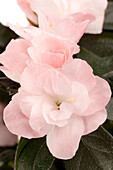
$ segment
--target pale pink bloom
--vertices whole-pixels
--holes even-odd
[[[93,76],[93,71],[89,65],[84,61],[80,59],[76,59],[66,62],[60,69],[56,69],[48,65],[36,63],[31,63],[24,71],[21,78],[21,87],[18,93],[13,96],[12,100],[5,109],[4,114],[4,120],[9,130],[14,134],[28,138],[38,138],[47,135],[46,139],[47,145],[52,155],[58,158],[63,159],[69,159],[73,157],[78,149],[81,136],[85,135],[97,129],[106,119],[107,115],[105,107],[110,100],[111,92],[110,88],[107,82],[103,79],[97,76]]]
[[[83,35],[90,21],[89,21],[91,17],[91,20],[94,18],[88,14],[77,13],[71,16],[72,15],[62,18],[53,16],[51,17],[52,16],[46,17],[47,16],[40,12],[38,12],[38,13],[39,21],[39,25],[40,29],[45,30],[43,31],[49,32],[53,34],[61,36],[70,40],[76,43],[78,43],[80,39]]]
[[[2,70],[8,77],[17,82],[20,82],[20,77],[24,70],[29,64],[32,61],[45,64],[50,65],[56,68],[60,68],[66,61],[71,60],[72,60],[72,55],[75,53],[79,52],[79,46],[76,44],[62,37],[53,35],[43,31],[34,27],[21,28],[20,26],[16,27],[12,26],[16,29],[16,32],[20,34],[24,39],[11,40],[5,51],[5,52],[0,55],[0,63],[4,66],[0,66],[0,70]]]
[[[0,104],[0,147],[10,146],[14,146],[13,145],[17,144],[17,136],[16,136],[9,131],[5,125],[3,121],[3,114],[4,106],[1,102]]]
[[[72,16],[69,16],[65,18],[61,19],[58,17],[54,18],[56,17],[47,18],[43,13],[39,12],[39,22],[40,28],[32,27],[33,26],[26,27],[22,27],[18,25],[14,26],[14,25],[9,24],[9,27],[15,32],[22,37],[29,39],[31,42],[31,39],[39,34],[37,30],[42,30],[49,33],[54,34],[58,36],[64,37],[64,38],[74,42],[74,43],[78,43],[80,39],[83,35],[89,23],[89,16],[88,14],[85,15],[81,13],[77,13]],[[92,16],[90,17],[91,19],[92,17]]]
[[[0,63],[4,65],[2,66],[0,66],[0,70],[4,72],[4,75],[5,73],[7,77],[8,77],[14,81],[19,82],[20,78],[21,75],[24,69],[27,65],[27,61],[31,59],[30,58],[28,54],[27,50],[30,46],[30,43],[27,41],[23,39],[18,39],[16,40],[11,40],[11,41],[6,48],[5,53],[4,51],[1,55],[0,53]]]
[[[54,20],[57,18],[55,17],[60,17],[60,18],[75,14],[76,13],[81,13],[81,11],[84,15],[89,14],[89,18],[91,22],[88,26],[87,30],[85,31],[88,33],[101,33],[102,31],[103,24],[104,20],[105,10],[107,6],[107,0],[68,0],[46,0],[48,1],[42,0],[18,0],[18,3],[22,9],[23,9],[27,16],[29,18],[36,24],[38,20],[36,17],[36,14],[39,15],[40,11],[48,18],[50,18]],[[91,16],[95,16],[95,20],[93,22]],[[35,14],[33,12],[34,10]],[[86,20],[85,17],[84,20]],[[43,22],[42,20],[41,22]]]

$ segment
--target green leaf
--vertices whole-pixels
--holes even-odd
[[[79,43],[79,45],[94,53],[95,54],[100,57],[105,57],[113,55],[113,33],[111,32],[104,31],[102,34],[95,35],[85,34],[81,39]]]
[[[5,49],[6,45],[10,42],[11,39],[14,39],[18,37],[14,32],[7,27],[3,26],[0,22],[0,53],[2,53]]]
[[[81,50],[79,54],[77,54],[77,57],[82,59],[88,62],[93,69],[94,70],[94,74],[100,76],[101,76],[113,70],[113,56],[112,56],[101,58],[95,54],[85,48],[81,47]]]
[[[6,92],[6,90],[0,87],[0,102],[1,102],[5,105],[7,105],[10,100],[9,94]]]
[[[15,170],[43,170],[47,170],[51,169],[51,167],[55,159],[50,153],[46,145],[45,138],[36,139],[32,139],[30,140],[22,138],[19,143],[19,144],[16,155],[15,160]]]
[[[108,117],[106,117],[110,120],[113,120],[113,97],[112,97],[106,108],[107,109]]]
[[[78,150],[74,158],[70,160],[66,161],[63,161],[65,168],[65,170],[112,170],[113,166],[113,138],[104,128],[100,127],[98,130],[86,136],[82,137],[82,138],[79,149]]]
[[[13,81],[6,77],[0,77],[0,88],[5,90],[9,95],[13,95],[18,92],[18,88],[21,86],[19,84]]]
[[[113,2],[109,2],[108,5],[105,16],[104,27],[104,29],[109,30],[113,30]]]

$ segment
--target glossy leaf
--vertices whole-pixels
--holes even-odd
[[[112,170],[113,166],[113,138],[104,128],[100,127],[98,130],[86,136],[82,137],[82,138],[79,149],[77,152],[75,157],[71,160],[67,161],[63,161],[65,166],[65,169],[68,170],[104,170]]]
[[[12,39],[14,39],[18,37],[14,32],[7,27],[3,26],[0,22],[0,53],[3,52],[6,46],[10,41]]]
[[[113,32],[109,32],[105,31],[101,34],[95,35],[86,34],[82,37],[80,43],[79,41],[79,45],[83,47],[92,52],[98,56],[104,58],[102,57],[107,57],[113,55]]]
[[[82,59],[88,62],[93,69],[95,75],[101,76],[113,70],[113,56],[112,56],[101,58],[95,54],[85,48],[81,47],[81,50],[79,54],[77,54],[77,57]]]
[[[55,159],[50,153],[48,150],[48,149],[45,142],[45,138],[36,139],[32,139],[30,140],[24,139],[22,138],[19,143],[19,144],[16,155],[15,164],[15,170],[32,170],[30,169],[35,170],[49,170],[51,167]]]

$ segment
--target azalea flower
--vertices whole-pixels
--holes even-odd
[[[0,147],[11,146],[15,145],[16,143],[17,145],[17,137],[8,130],[3,121],[3,111],[5,106],[0,102]]]
[[[39,17],[39,22],[44,22],[43,23],[43,25],[45,25],[51,20],[53,23],[57,18],[57,20],[60,18],[71,16],[75,19],[76,13],[80,14],[82,20],[87,20],[87,16],[91,22],[88,26],[86,33],[95,33],[93,34],[101,33],[102,31],[103,24],[104,20],[105,10],[107,6],[107,0],[78,0],[47,0],[45,3],[45,0],[17,0],[17,1],[20,6],[24,11],[26,15],[35,25],[38,24],[38,16],[40,17],[40,12],[44,14],[45,16],[45,21],[44,18],[40,21],[40,19]],[[86,17],[84,17],[85,15]],[[40,27],[40,23],[39,24]],[[52,25],[51,23],[50,25]],[[41,25],[42,27],[42,24]]]
[[[33,61],[37,63],[43,63],[51,66],[57,68],[61,68],[63,64],[69,60],[72,60],[72,55],[78,53],[79,51],[79,47],[76,43],[72,42],[69,40],[59,36],[56,36],[40,30],[40,29],[33,27],[29,27],[23,28],[19,26],[12,26],[15,31],[22,37],[25,39],[23,39],[11,40],[11,41],[6,48],[5,52],[0,55],[0,63],[4,65],[0,67],[0,68],[8,77],[17,82],[20,82],[20,78],[25,68],[29,65],[31,61]]]
[[[75,154],[79,146],[80,140],[82,136],[92,132],[98,128],[106,119],[107,115],[105,107],[110,100],[111,92],[110,88],[107,82],[103,79],[97,76],[94,76],[92,68],[84,61],[80,59],[74,59],[63,64],[62,68],[57,69],[48,65],[37,63],[31,62],[28,67],[25,68],[22,74],[20,84],[21,86],[17,94],[13,96],[12,100],[7,106],[4,111],[4,120],[9,130],[16,135],[21,136],[28,138],[37,138],[42,137],[46,135],[46,142],[49,149],[53,156],[62,159],[68,159],[72,158]]]

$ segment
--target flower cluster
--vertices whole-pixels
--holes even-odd
[[[48,0],[47,4],[42,0],[18,0],[18,2],[24,10],[27,16],[35,25],[39,23],[39,28],[32,26],[24,28],[20,26],[9,25],[21,38],[11,41],[7,47],[4,53],[0,55],[0,62],[3,65],[0,68],[8,77],[21,84],[17,94],[13,96],[12,101],[7,106],[4,111],[4,120],[9,130],[14,134],[28,138],[38,138],[46,135],[46,141],[49,149],[53,156],[63,159],[69,159],[74,156],[78,148],[81,137],[97,129],[106,119],[107,115],[105,107],[110,100],[111,92],[109,85],[104,79],[94,75],[92,69],[87,62],[80,59],[73,59],[71,55],[78,53],[80,49],[77,44],[87,28],[87,32],[98,33],[102,31],[102,25],[104,17],[104,12],[107,4],[107,0],[104,0],[103,6],[101,6],[101,0],[96,1],[80,0],[77,3],[77,0],[52,0]],[[97,12],[95,14],[95,7]]]

